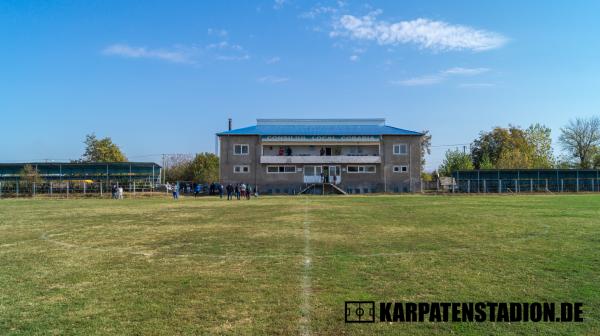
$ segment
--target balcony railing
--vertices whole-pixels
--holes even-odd
[[[338,155],[334,156],[260,156],[260,163],[267,164],[316,164],[321,163],[325,164],[336,163],[342,164],[345,163],[370,164],[381,163],[381,156],[349,156]]]

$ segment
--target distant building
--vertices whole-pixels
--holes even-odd
[[[225,184],[247,183],[257,186],[261,193],[287,194],[298,193],[302,191],[317,192],[323,185],[349,193],[394,192],[413,192],[420,191],[421,155],[421,139],[424,134],[386,125],[384,119],[258,119],[256,125],[237,129],[232,129],[217,134],[220,141],[220,170],[221,182]]]

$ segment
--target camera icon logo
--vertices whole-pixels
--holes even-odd
[[[345,301],[345,323],[375,323],[375,301]]]

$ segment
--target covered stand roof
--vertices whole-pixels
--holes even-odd
[[[373,136],[386,135],[408,135],[419,136],[423,135],[422,133],[394,127],[385,124],[385,119],[257,119],[256,125],[218,133],[219,136],[234,135],[246,135],[277,136],[290,135],[299,136],[303,135],[314,136],[337,136],[350,135],[365,136],[369,135]]]

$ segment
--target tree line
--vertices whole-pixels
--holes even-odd
[[[525,129],[518,126],[496,127],[489,131],[483,131],[471,142],[470,151],[448,150],[442,163],[438,169],[439,175],[448,176],[455,170],[486,169],[568,168],[579,168],[583,169],[600,168],[600,117],[580,118],[572,120],[566,125],[560,129],[561,133],[558,140],[564,155],[555,158],[551,137],[551,129],[541,124],[533,124]]]

